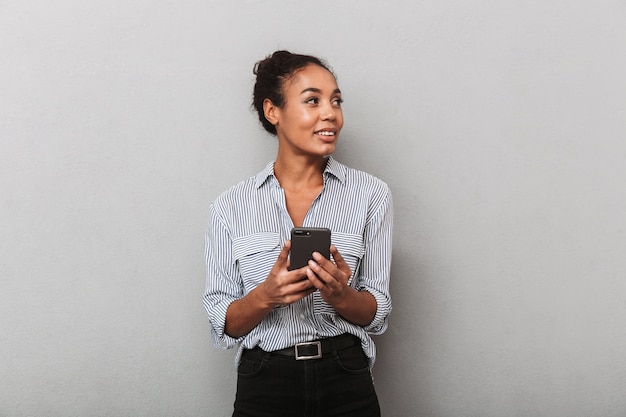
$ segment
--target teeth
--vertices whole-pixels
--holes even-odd
[[[328,131],[318,131],[320,132],[316,132],[319,134],[325,136],[334,136],[334,132]]]

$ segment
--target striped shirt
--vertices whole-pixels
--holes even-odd
[[[235,359],[238,364],[243,349],[250,349],[258,346],[266,351],[278,350],[303,342],[350,333],[359,337],[372,367],[376,353],[370,334],[382,334],[386,329],[391,306],[389,287],[392,239],[392,200],[390,190],[385,183],[371,175],[348,167],[329,157],[324,172],[324,187],[310,207],[303,222],[304,227],[328,227],[331,231],[331,241],[337,248],[354,273],[347,284],[356,289],[371,292],[377,303],[377,311],[372,322],[363,328],[344,319],[323,299],[318,291],[292,304],[274,309],[248,334],[239,338],[232,338],[225,333],[226,311],[232,302],[243,297],[266,279],[294,225],[286,208],[284,192],[274,174],[272,161],[260,173],[241,182],[219,196],[210,206],[210,218],[205,241],[205,255],[207,267],[207,279],[203,302],[209,318],[214,345],[225,349],[240,345]]]

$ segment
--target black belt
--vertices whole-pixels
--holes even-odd
[[[307,342],[299,343],[291,347],[275,351],[269,352],[271,354],[293,357],[297,360],[319,359],[325,354],[351,347],[361,343],[359,338],[351,334],[346,333],[338,336]]]

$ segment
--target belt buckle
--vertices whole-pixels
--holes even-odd
[[[322,353],[321,342],[319,341],[315,341],[313,342],[309,342],[299,343],[295,345],[295,359],[297,360],[301,360],[318,359],[322,357]],[[304,346],[316,346],[317,348],[317,354],[313,355],[303,355],[299,354],[299,347],[303,347]]]

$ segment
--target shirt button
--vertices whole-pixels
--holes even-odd
[[[303,319],[305,318],[305,315],[304,314],[300,314],[300,318]]]

